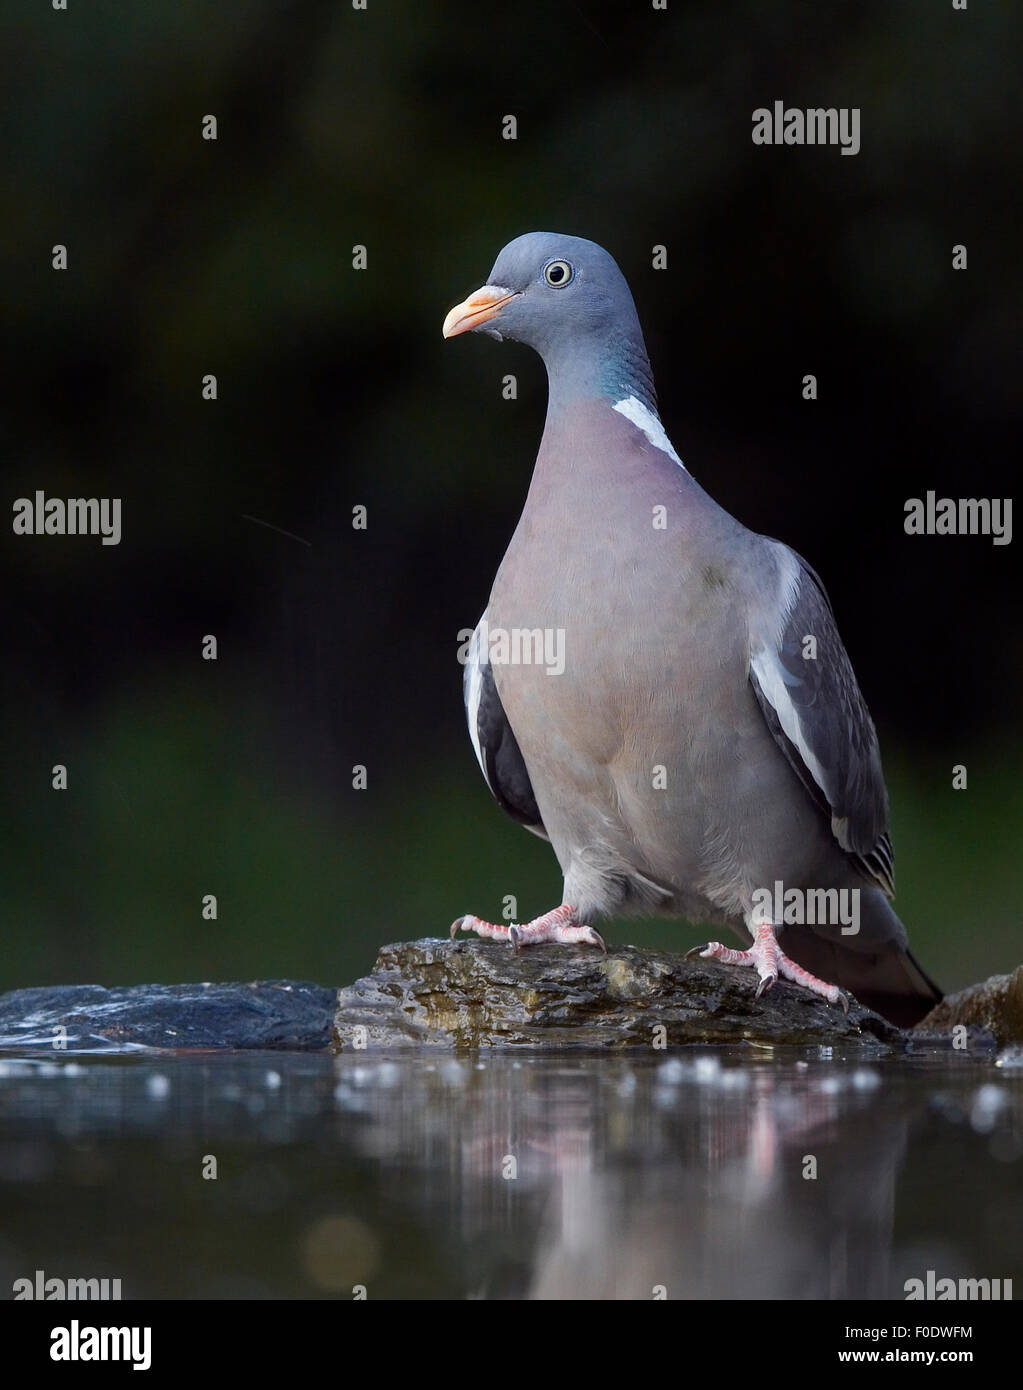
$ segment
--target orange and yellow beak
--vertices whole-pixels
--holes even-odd
[[[515,292],[499,286],[484,285],[461,303],[452,308],[445,318],[442,330],[444,338],[449,338],[474,329],[496,317],[502,306],[515,296]]]

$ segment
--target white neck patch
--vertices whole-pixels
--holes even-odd
[[[663,452],[685,471],[685,466],[675,451],[668,438],[659,417],[634,396],[630,396],[612,406],[614,410],[621,414],[637,427],[652,445]]]

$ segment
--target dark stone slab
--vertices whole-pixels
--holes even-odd
[[[404,1046],[583,1046],[593,1048],[650,1047],[660,1025],[667,1045],[686,1043],[835,1044],[877,1052],[904,1047],[907,1034],[853,1001],[848,1012],[782,980],[757,1000],[755,973],[667,952],[624,947],[603,954],[596,950],[535,946],[517,954],[502,942],[425,940],[382,947],[372,974],[339,992],[334,1038],[335,1050]]]
[[[57,1027],[67,1029],[67,1050],[140,1047],[172,1049],[323,1049],[329,1042],[337,991],[305,982],[263,981],[250,983],[151,985],[106,988],[94,985],[21,989],[0,995],[0,1049],[45,1048],[52,1052]]]

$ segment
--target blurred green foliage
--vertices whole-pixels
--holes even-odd
[[[324,799],[293,778],[268,775],[264,754],[274,735],[248,685],[214,701],[196,684],[167,692],[161,679],[139,689],[115,692],[101,726],[63,749],[73,773],[68,793],[58,797],[39,781],[5,843],[8,925],[1,984],[290,977],[341,984],[369,970],[379,944],[413,935],[443,935],[452,919],[468,910],[500,920],[504,894],[515,894],[523,921],[558,901],[561,880],[550,847],[512,824],[490,800],[467,741],[454,758],[424,759],[400,786],[375,784],[338,800]],[[970,790],[949,795],[950,776],[900,758],[889,760],[900,911],[925,965],[947,989],[1019,963],[1018,905],[1023,882],[1018,846],[1023,800],[1019,778],[997,749],[967,749]],[[626,920],[608,926],[609,940],[684,949],[706,938],[706,929],[674,922]],[[201,899],[214,890],[219,903],[216,922],[201,919]]]

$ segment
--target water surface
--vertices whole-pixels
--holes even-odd
[[[660,1288],[670,1298],[903,1298],[906,1279],[927,1276],[1011,1278],[1023,1289],[1023,1065],[958,1058],[865,1061],[810,1051],[735,1048],[615,1057],[577,1054],[484,1056],[235,1054],[97,1055],[54,1060],[10,1056],[0,1059],[0,1297],[22,1276],[121,1278],[123,1297],[343,1297],[362,1285],[370,1298],[652,1298]]]

